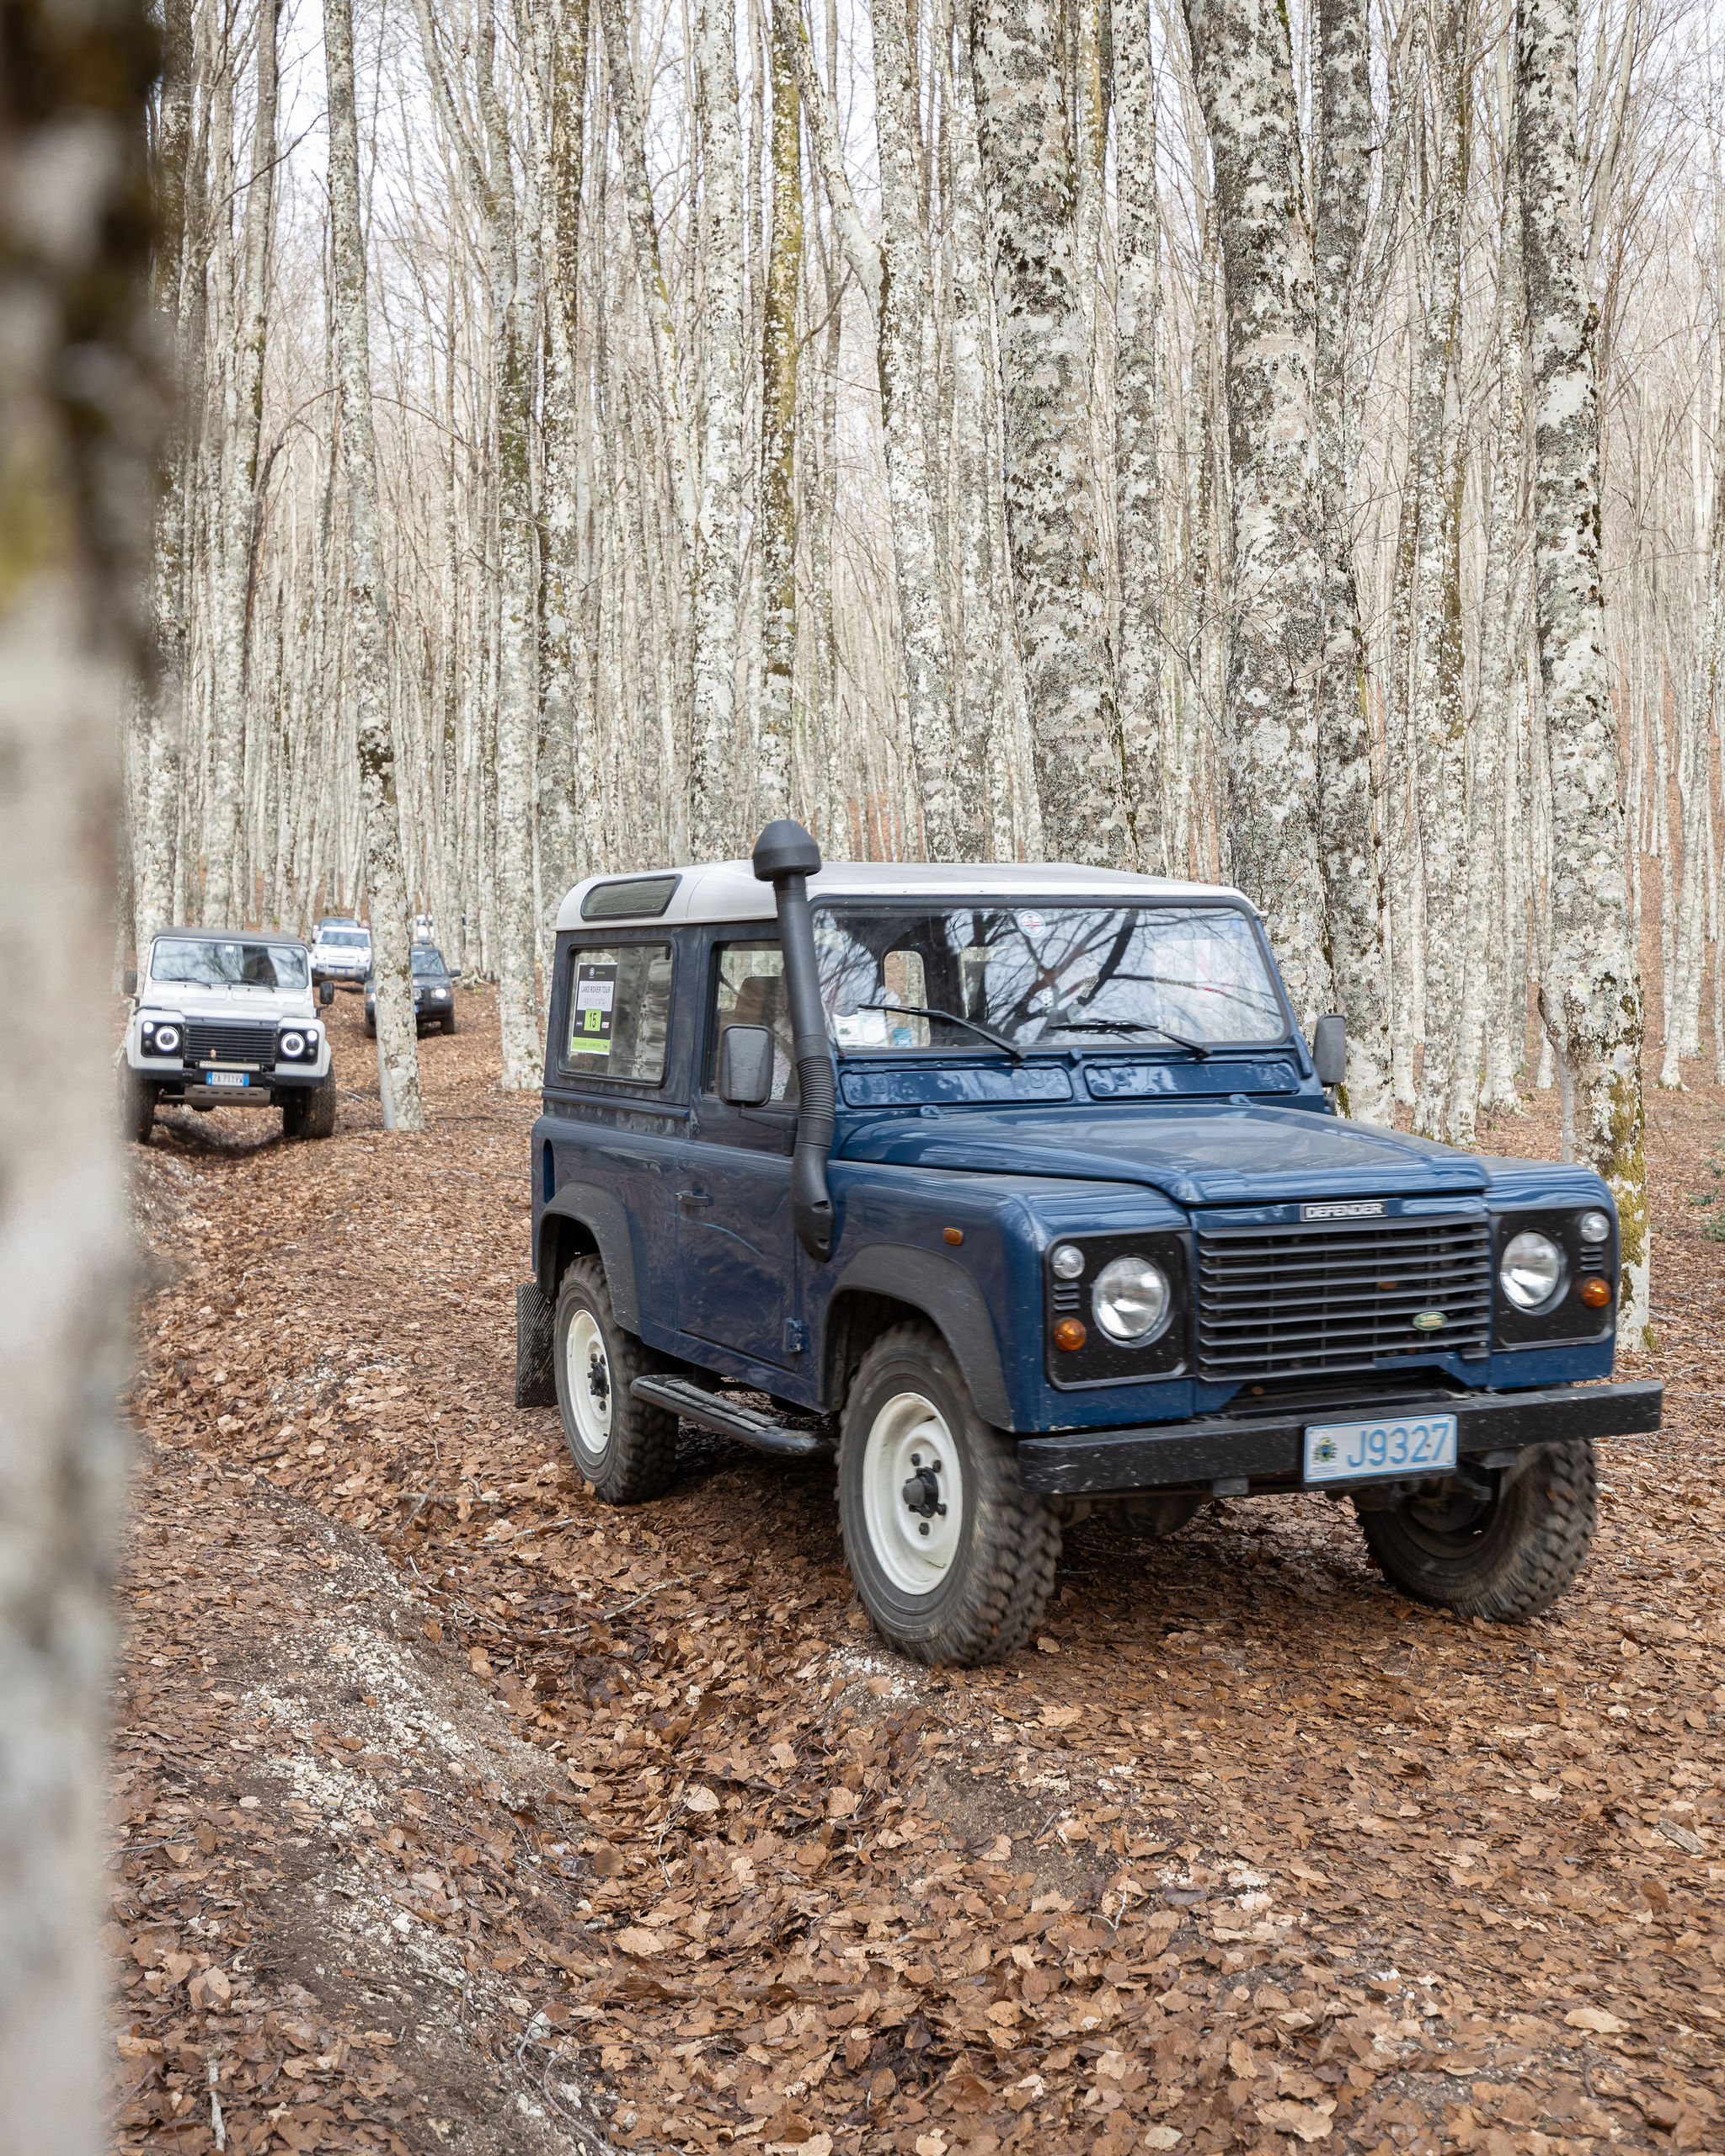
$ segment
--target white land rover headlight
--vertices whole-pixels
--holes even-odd
[[[165,1056],[177,1053],[180,1045],[180,1033],[178,1026],[170,1022],[160,1023],[152,1022],[145,1024],[141,1029],[142,1043],[146,1052]]]
[[[1172,1294],[1163,1270],[1149,1258],[1130,1255],[1112,1260],[1098,1275],[1092,1294],[1092,1310],[1104,1333],[1119,1344],[1147,1346],[1164,1331],[1172,1316]]]
[[[1499,1282],[1508,1299],[1523,1312],[1535,1312],[1550,1304],[1562,1287],[1564,1270],[1562,1252],[1556,1242],[1542,1232],[1530,1230],[1519,1232],[1503,1247],[1498,1271]]]
[[[298,1031],[288,1031],[280,1035],[279,1044],[280,1054],[285,1057],[296,1059],[302,1056],[306,1048],[305,1036]]]

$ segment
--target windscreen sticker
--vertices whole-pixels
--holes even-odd
[[[570,1046],[571,1053],[608,1057],[611,1050],[616,988],[618,968],[615,963],[578,963]]]

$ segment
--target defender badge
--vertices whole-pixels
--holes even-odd
[[[1305,1221],[1342,1220],[1383,1217],[1386,1213],[1386,1202],[1381,1198],[1306,1203],[1300,1206],[1300,1218]]]

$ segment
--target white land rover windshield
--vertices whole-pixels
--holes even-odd
[[[1192,1043],[1205,1048],[1281,1042],[1288,1029],[1283,1006],[1249,921],[1235,908],[1211,905],[1005,907],[997,904],[941,909],[820,907],[813,915],[823,997],[833,1038],[844,1051],[986,1049],[986,1041],[959,1020],[985,1027],[1019,1049],[1114,1049]]]
[[[158,937],[153,947],[150,977],[155,984],[176,984],[208,987],[248,986],[270,989],[303,989],[308,981],[305,950],[295,945],[212,938]]]

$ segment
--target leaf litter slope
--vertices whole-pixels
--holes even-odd
[[[207,2146],[206,2060],[217,2056],[230,2147],[592,2146],[857,2152],[1332,2147],[1365,2150],[1722,2148],[1725,1842],[1721,1828],[1720,1308],[1725,1256],[1688,1203],[1725,1122],[1711,1088],[1652,1102],[1660,1348],[1643,1363],[1670,1385],[1666,1433],[1607,1454],[1600,1540],[1578,1592],[1525,1629],[1471,1627],[1402,1603],[1372,1572],[1349,1515],[1318,1502],[1227,1501],[1163,1545],[1095,1519],[1073,1531],[1043,1637],[1003,1670],[932,1673],[896,1662],[872,1638],[843,1573],[828,1466],[774,1465],[686,1430],[676,1487],[653,1508],[607,1512],[574,1476],[553,1413],[511,1409],[513,1286],[526,1267],[529,1102],[500,1093],[488,996],[463,995],[464,1031],[425,1044],[428,1132],[384,1142],[369,1049],[345,1006],[336,1019],[345,1097],[333,1141],[288,1146],[241,1114],[174,1118],[139,1161],[140,1218],[154,1267],[134,1410],[149,1449],[128,1572],[118,1812],[141,1855],[116,1860],[121,2142]],[[1482,1138],[1530,1155],[1557,1150],[1553,1108]],[[324,1903],[291,1891],[312,1851]]]

